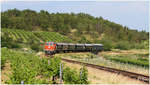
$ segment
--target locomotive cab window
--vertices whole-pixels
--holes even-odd
[[[46,43],[47,47],[49,44],[50,43]]]

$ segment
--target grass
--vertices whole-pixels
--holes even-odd
[[[114,55],[109,56],[111,55],[103,55],[103,57],[109,60],[118,62],[122,63],[126,63],[135,65],[139,66],[146,67],[148,68],[149,66],[149,62],[148,58],[144,57],[145,58],[139,57],[130,57],[123,55],[125,56],[121,55],[118,56]]]
[[[136,49],[132,50],[115,50],[108,52],[102,52],[101,55],[102,56],[107,59],[113,61],[119,62],[122,63],[126,63],[139,66],[146,67],[148,68],[149,66],[149,56],[148,58],[149,55],[148,50],[143,49],[139,50],[134,50]]]

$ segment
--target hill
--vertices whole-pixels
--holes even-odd
[[[74,14],[76,13],[50,13],[44,10],[42,10],[39,12],[37,12],[33,10],[28,9],[24,10],[13,9],[9,10],[8,10],[1,13],[2,17],[2,28],[18,29],[22,30],[33,31],[39,31],[56,32],[58,33],[66,36],[73,40],[74,42],[81,43],[101,43],[105,45],[107,51],[113,48],[122,49],[144,48],[148,47],[143,46],[143,42],[147,42],[148,40],[148,36],[149,36],[148,32],[135,30],[131,29],[126,26],[123,26],[114,22],[109,21],[104,19],[101,17],[94,17],[88,14],[82,13]]]
[[[37,47],[43,44],[45,44],[43,43],[47,41],[58,42],[73,42],[72,40],[67,37],[55,32],[51,32],[39,31],[28,31],[16,29],[8,29],[2,28],[2,47],[14,48],[18,48],[21,46],[18,44],[23,44],[22,48],[23,47],[28,47],[29,45],[29,47],[33,45],[33,47]]]

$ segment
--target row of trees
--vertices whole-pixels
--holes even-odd
[[[35,30],[38,31],[38,30],[43,31],[50,31],[59,32],[59,33],[67,36],[73,38],[71,37],[75,37],[77,38],[76,41],[78,41],[81,43],[89,43],[87,42],[94,43],[99,43],[100,39],[98,37],[103,35],[101,34],[105,34],[105,37],[107,37],[107,39],[111,39],[114,42],[122,41],[126,41],[130,43],[140,43],[144,40],[148,40],[148,32],[142,31],[132,30],[125,26],[111,22],[102,18],[103,17],[94,17],[88,14],[82,13],[74,14],[76,13],[50,13],[46,11],[42,10],[39,12],[27,9],[26,10],[10,9],[12,10],[8,10],[1,13],[2,17],[2,28],[21,29],[33,31]],[[81,35],[86,35],[92,35],[94,40],[95,41],[92,41],[86,40],[86,36],[84,39],[83,36]],[[73,32],[71,31],[75,29],[77,31]],[[82,37],[78,37],[81,36],[82,36]]]

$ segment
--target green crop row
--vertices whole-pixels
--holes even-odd
[[[44,41],[48,41],[59,42],[72,42],[72,40],[58,33],[54,32],[34,32],[36,36],[37,36]]]
[[[2,32],[4,32],[5,35],[3,36],[4,38],[6,34],[7,35],[11,37],[14,41],[18,41],[21,42],[26,43],[32,39],[33,40],[37,42],[39,42],[40,39],[36,37],[38,36],[35,36],[32,32],[28,31],[21,30],[15,29],[4,29],[3,27]]]
[[[5,48],[2,48],[2,59],[6,59],[10,62],[11,66],[11,75],[9,75],[10,80],[8,80],[4,83],[13,84],[21,84],[19,83],[24,82],[24,84],[45,84],[60,83],[57,80],[59,79],[60,67],[60,65],[61,61],[59,57],[56,57],[48,59],[44,58],[40,58],[39,56],[35,56],[35,54],[28,53],[24,53],[20,51],[16,51]],[[75,68],[75,70],[65,66],[64,64],[63,66],[63,70],[62,74],[63,74],[62,78],[64,83],[69,84],[84,84],[88,83],[87,75],[87,71],[86,68],[82,68],[82,75],[81,73],[80,75],[81,71],[77,72]],[[3,73],[2,75],[4,75]],[[40,79],[39,77],[40,75]]]
[[[45,31],[35,32],[27,31],[15,29],[10,29],[2,28],[2,33],[3,31],[4,36],[1,37],[5,37],[5,35],[7,35],[13,39],[14,41],[18,41],[23,43],[27,43],[32,40],[32,41],[36,42],[40,42],[40,40],[45,41],[46,43],[46,41],[61,42],[74,42],[72,40],[67,37],[55,32],[43,32]]]

